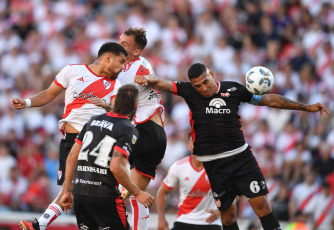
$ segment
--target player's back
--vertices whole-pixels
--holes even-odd
[[[127,117],[112,113],[104,114],[92,117],[88,123],[84,127],[82,131],[79,135],[76,141],[82,144],[81,150],[78,159],[74,181],[74,194],[87,195],[93,195],[99,197],[119,196],[119,193],[117,187],[118,183],[109,169],[109,164],[113,151],[116,150],[122,153],[128,157],[138,136],[138,132]]]

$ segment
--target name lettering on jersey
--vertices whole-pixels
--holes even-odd
[[[98,120],[93,120],[91,124],[91,126],[97,126],[101,127],[101,131],[102,129],[103,128],[107,129],[111,131],[113,127],[114,124],[111,122],[103,120],[102,121]]]
[[[79,165],[77,168],[77,171],[81,171],[90,172],[106,175],[107,173],[107,169],[103,169],[95,167],[89,166],[83,166]],[[83,182],[78,181],[81,183]]]
[[[222,107],[226,106],[226,102],[223,99],[219,98],[215,98],[211,100],[209,104],[209,107],[206,107],[206,114],[229,114],[231,113],[230,109],[223,109]]]

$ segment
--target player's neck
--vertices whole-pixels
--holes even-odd
[[[126,65],[134,61],[139,59],[140,56],[128,56],[126,60],[125,66]]]
[[[203,164],[200,160],[199,162],[193,154],[191,157],[191,162],[193,166],[196,170],[201,170],[203,168]]]

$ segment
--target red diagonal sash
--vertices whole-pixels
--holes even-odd
[[[184,214],[187,214],[194,210],[197,206],[203,199],[206,196],[194,196],[188,195],[185,199],[182,204],[179,208],[178,214],[177,218],[178,217]],[[189,194],[193,194],[198,191],[200,191],[200,193],[204,193],[207,194],[211,188],[211,186],[202,186],[208,183],[205,177],[206,176],[206,172],[204,171],[193,187],[189,193]]]
[[[334,197],[333,197],[326,207],[321,214],[314,224],[316,228],[318,228],[324,220],[332,207],[334,204]]]
[[[104,78],[102,78],[94,82],[85,88],[82,92],[84,94],[88,94],[92,92],[92,96],[93,95],[99,98],[103,98],[104,97],[114,90],[115,82],[117,81],[109,81],[111,84],[110,88],[106,90],[104,87],[104,85],[103,81],[107,79]],[[66,109],[64,113],[63,118],[66,118],[70,113],[73,109],[80,108],[85,104],[87,103],[91,103],[86,99],[82,99],[76,98],[74,101],[67,105]]]
[[[313,192],[307,197],[306,197],[302,203],[301,204],[299,208],[300,211],[303,211],[306,206],[315,194],[316,194],[321,191],[321,187],[318,188],[318,189]]]

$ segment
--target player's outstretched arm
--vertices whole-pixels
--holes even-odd
[[[74,177],[75,169],[75,165],[76,167],[78,157],[82,146],[77,143],[75,143],[72,148],[70,153],[66,161],[66,165],[65,178],[62,189],[64,193],[60,201],[61,204],[64,208],[65,213],[67,214],[67,210],[72,208],[73,203],[72,192],[71,194],[72,186],[72,181]]]
[[[117,181],[126,189],[132,194],[136,197],[136,199],[146,207],[148,207],[152,205],[154,201],[154,199],[150,194],[140,190],[132,181],[130,177],[126,168],[127,160],[126,156],[118,151],[114,150],[113,154],[110,161],[110,170],[113,174]]]
[[[157,193],[156,198],[156,202],[158,217],[158,230],[169,230],[169,226],[167,221],[165,217],[165,209],[167,201],[168,194],[171,190],[167,188],[163,185],[161,185]]]
[[[140,85],[145,86],[149,86],[155,89],[163,91],[169,93],[173,93],[173,86],[171,81],[167,80],[160,79],[157,77],[153,75],[136,75],[134,79],[134,81]]]
[[[49,103],[50,102],[58,96],[59,94],[63,89],[63,88],[53,83],[52,83],[48,89],[42,91],[29,99],[24,100],[20,98],[12,98],[11,100],[11,104],[14,109],[23,109],[29,107],[39,107]]]
[[[275,108],[291,110],[298,110],[310,112],[318,112],[319,110],[321,117],[323,113],[329,114],[329,112],[327,108],[323,105],[319,103],[308,105],[293,101],[281,95],[271,94],[266,94],[264,95],[263,95],[258,105],[263,106],[267,106]]]

